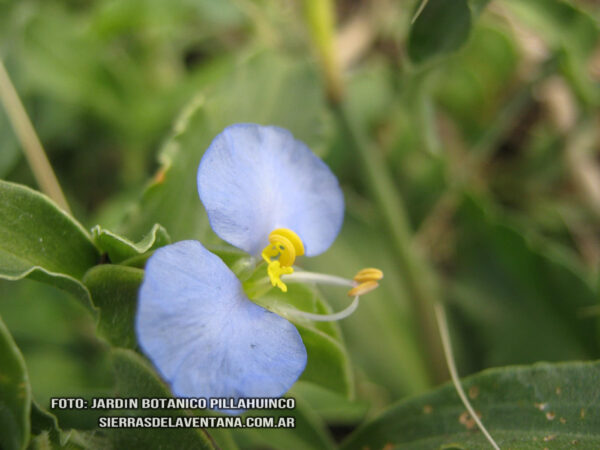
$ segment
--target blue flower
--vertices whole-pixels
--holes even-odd
[[[151,360],[177,397],[279,397],[288,390],[304,370],[307,359],[306,349],[296,328],[288,321],[249,300],[236,276],[220,259],[195,241],[184,241],[158,249],[149,259],[140,292],[136,324],[138,340],[143,351]],[[198,189],[212,228],[220,238],[256,257],[260,255],[267,261],[271,282],[286,291],[279,276],[293,272],[292,265],[298,255],[314,256],[326,250],[337,236],[343,220],[344,201],[337,180],[328,167],[305,146],[287,131],[277,127],[242,124],[228,127],[215,138],[202,159],[198,172]]]

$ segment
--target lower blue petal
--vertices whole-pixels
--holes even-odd
[[[246,296],[239,281],[221,260],[196,241],[183,241],[157,250],[148,261],[144,278],[139,295],[136,328],[139,344],[167,382],[176,396],[213,398],[278,397],[286,393],[305,368],[307,355],[298,331],[290,322],[250,301]]]

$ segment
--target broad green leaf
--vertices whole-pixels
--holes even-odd
[[[45,196],[27,187],[0,180],[0,278],[11,280],[18,280],[26,277],[45,282],[66,290],[82,300],[88,307],[92,308],[87,289],[79,282],[85,271],[97,263],[99,255],[87,232],[71,217],[61,210]]]
[[[513,364],[528,364],[540,360],[554,361],[596,358],[600,355],[595,320],[581,316],[583,309],[597,304],[596,294],[591,285],[568,260],[528,241],[510,222],[501,219],[488,210],[490,206],[467,196],[459,212],[457,223],[459,232],[453,280],[448,292],[450,299],[449,307],[456,329],[456,346],[464,349],[464,354],[457,348],[457,354],[465,358],[459,365],[466,371],[476,371],[486,367]]]
[[[361,422],[369,409],[369,405],[367,401],[363,400],[358,401],[354,400],[350,400],[343,396],[330,390],[321,387],[313,383],[300,381],[291,388],[290,396],[301,399],[306,403],[324,420],[328,423],[337,425],[348,424],[356,424]]]
[[[156,223],[140,242],[134,243],[126,238],[104,229],[99,225],[95,226],[92,230],[93,239],[100,250],[107,253],[111,263],[116,264],[120,263],[127,259],[132,258],[170,243],[170,237],[164,228]]]
[[[464,379],[463,385],[482,421],[501,448],[580,448],[591,449],[600,447],[600,363],[596,362],[553,364],[541,363],[530,366],[491,369]],[[447,384],[429,393],[403,401],[357,431],[341,446],[343,450],[388,447],[416,450],[438,448],[452,445],[458,448],[486,449],[490,446],[468,415],[451,384]]]
[[[114,448],[108,438],[96,430],[85,430],[73,429],[68,431],[69,438],[64,447],[65,450],[105,450]],[[41,446],[38,450],[46,450],[48,447]]]
[[[461,47],[468,38],[471,26],[471,13],[467,0],[429,0],[411,27],[408,40],[408,54],[415,63],[422,63],[434,57],[452,52]]]
[[[287,128],[299,139],[311,144],[322,134],[323,100],[317,74],[310,66],[279,54],[264,52],[241,60],[239,64],[212,89],[194,98],[176,121],[173,132],[159,155],[161,167],[145,192],[141,201],[130,214],[119,231],[134,240],[140,239],[154,223],[161,223],[175,241],[185,239],[199,239],[206,245],[210,244],[208,237],[215,241],[197,192],[197,169],[202,156],[216,135],[229,125],[241,122],[251,122],[277,125]]]
[[[232,431],[241,449],[271,448],[278,449],[311,450],[326,450],[335,448],[331,436],[327,433],[325,425],[310,407],[301,399],[296,398],[296,407],[291,410],[251,410],[245,416],[263,416],[275,418],[275,424],[280,417],[295,417],[295,428],[250,429]]]
[[[32,438],[31,447],[36,448],[43,448],[44,443],[49,449],[53,446],[62,447],[65,441],[62,430],[58,426],[58,422],[55,416],[44,410],[33,400],[31,404],[30,420],[31,424],[31,434]]]
[[[28,448],[33,450],[42,449],[67,449],[71,450],[88,449],[90,450],[103,448],[100,446],[93,447],[88,440],[82,440],[79,433],[74,430],[66,431],[60,430],[56,416],[42,409],[34,400],[31,405],[31,430],[32,438]]]
[[[96,306],[99,310],[98,330],[111,344],[118,347],[133,348],[137,346],[134,328],[134,319],[136,310],[138,291],[143,278],[144,270],[123,266],[106,264],[97,266],[88,271],[83,280],[90,292]]]
[[[156,374],[148,362],[138,354],[126,349],[113,349],[112,353],[117,384],[115,394],[120,397],[157,398],[171,397],[168,389]],[[214,448],[206,431],[201,429],[137,429],[132,428],[128,429],[106,430],[114,448],[154,448],[177,449],[181,448],[210,449]],[[190,413],[180,410],[140,410],[119,410],[119,415],[123,414],[137,417],[150,416],[186,416]]]
[[[112,371],[108,359],[106,343],[98,340],[95,331],[96,324],[93,316],[81,304],[66,293],[46,284],[26,279],[15,282],[0,281],[0,314],[20,348],[27,365],[28,373],[34,399],[42,408],[50,408],[50,397],[79,397],[106,396],[110,395],[113,383]],[[56,409],[51,412],[57,416],[62,428],[89,428],[97,422],[97,410],[62,410]]]
[[[289,283],[287,293],[283,292],[277,288],[272,288],[263,296],[256,299],[256,303],[286,318],[295,324],[307,349],[308,359],[306,368],[300,379],[312,382],[347,396],[353,395],[352,374],[349,359],[341,338],[339,328],[335,322],[314,322],[306,319],[295,317],[290,310],[295,309],[312,313],[323,314],[331,313],[331,309],[323,300],[315,289],[306,285],[294,283]],[[259,277],[266,275],[264,265],[256,271]]]
[[[29,440],[30,426],[30,418],[31,390],[24,359],[3,321],[0,318],[0,447],[4,450],[18,450],[24,448]]]
[[[309,381],[337,392],[348,397],[354,396],[353,378],[349,359],[346,350],[341,342],[334,339],[311,325],[301,325],[296,322],[297,328],[307,349],[308,357],[307,364],[305,370],[299,380]]]

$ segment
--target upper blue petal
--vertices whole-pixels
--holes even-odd
[[[323,252],[332,244],[340,229],[343,221],[344,203],[343,195],[336,178],[325,163],[312,153],[307,146],[293,137],[291,133],[282,128],[252,124],[238,124],[227,128],[213,140],[203,157],[198,170],[198,186],[200,198],[206,209],[212,228],[220,238],[253,255],[257,255],[268,243],[268,234],[276,228],[289,228],[299,235],[303,242],[307,256],[313,256]]]
[[[196,241],[183,241],[157,250],[147,262],[145,276],[140,290],[136,324],[138,340],[143,351],[152,361],[175,395],[185,397],[219,397],[230,398],[253,397],[278,397],[286,393],[303,371],[306,364],[307,354],[299,333],[290,322],[250,301],[243,292],[240,282],[221,260]]]

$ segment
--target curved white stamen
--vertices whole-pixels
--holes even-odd
[[[283,275],[282,278],[285,282],[314,282],[320,284],[325,284],[341,286],[355,287],[357,283],[351,280],[336,276],[317,273],[304,271]]]
[[[330,314],[318,314],[310,313],[293,309],[285,309],[284,312],[291,316],[299,317],[314,321],[320,321],[324,322],[329,321],[337,321],[345,318],[352,314],[357,308],[359,304],[359,296],[355,296],[354,300],[348,307],[341,311],[336,313]]]

